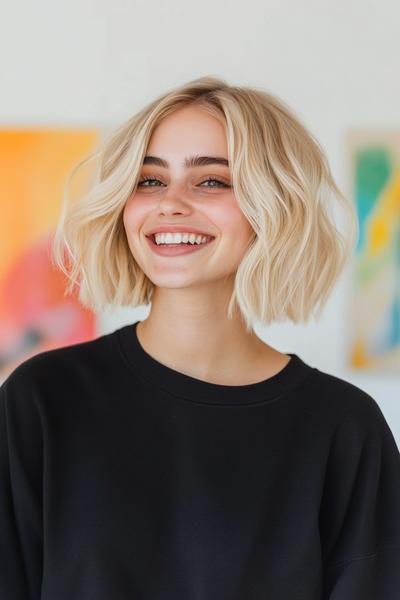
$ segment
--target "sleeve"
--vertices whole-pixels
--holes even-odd
[[[321,541],[324,568],[323,579],[323,600],[398,600],[400,596],[400,454],[392,433],[376,401],[364,391],[339,424],[331,444],[319,517]]]
[[[42,439],[39,414],[33,401],[33,396],[28,385],[15,376],[15,370],[0,387],[0,598],[6,600],[39,600],[41,593],[43,536],[42,531]]]

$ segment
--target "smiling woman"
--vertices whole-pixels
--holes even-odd
[[[251,326],[257,317],[264,324],[279,319],[306,320],[319,302],[321,308],[350,253],[356,228],[353,208],[336,186],[321,147],[282,102],[264,92],[205,76],[160,96],[119,128],[99,151],[100,167],[97,181],[87,195],[64,211],[54,241],[54,260],[78,288],[81,301],[91,307],[151,304],[148,317],[86,342],[41,353],[22,363],[0,387],[0,597],[15,600],[170,600],[397,600],[400,587],[400,456],[391,431],[374,399],[358,387],[309,365],[293,352],[280,352],[259,338]],[[329,216],[333,195],[345,209],[350,233],[342,237]]]
[[[351,254],[358,231],[354,208],[338,188],[331,174],[325,154],[319,144],[281,100],[266,92],[241,86],[231,86],[216,77],[202,77],[160,96],[115,130],[100,149],[78,165],[71,175],[88,161],[100,159],[97,182],[85,197],[67,209],[65,205],[54,239],[53,254],[54,262],[69,278],[68,293],[77,285],[81,302],[96,311],[112,306],[138,306],[151,303],[156,285],[140,265],[141,249],[131,252],[138,232],[124,233],[123,213],[133,196],[141,207],[146,202],[152,213],[147,212],[144,230],[153,224],[184,225],[186,220],[208,234],[215,234],[214,209],[222,203],[239,213],[248,226],[249,242],[238,262],[227,307],[228,318],[233,318],[235,310],[244,321],[248,333],[256,320],[265,324],[290,318],[294,323],[308,320],[313,313],[319,317],[334,285]],[[339,232],[332,218],[334,200],[345,212],[346,233]],[[156,207],[174,195],[179,214],[157,214]],[[182,214],[183,198],[195,213]],[[213,212],[206,219],[204,210]],[[225,240],[221,234],[218,243]]]

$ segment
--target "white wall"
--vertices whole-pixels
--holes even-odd
[[[221,76],[231,83],[260,86],[285,100],[326,148],[337,183],[348,193],[344,139],[347,127],[378,127],[399,128],[400,112],[399,42],[400,8],[399,0],[301,0],[253,0],[228,2],[180,0],[82,0],[27,2],[15,0],[4,5],[0,23],[1,125],[75,125],[114,126],[125,120],[145,103],[168,88],[204,74]],[[346,314],[351,276],[348,268],[338,284],[320,321],[304,326],[282,324],[256,329],[260,336],[283,352],[294,351],[312,365],[353,382],[370,393],[380,405],[400,446],[400,376],[365,377],[346,370]],[[147,314],[148,310],[144,308],[102,316],[101,334]]]

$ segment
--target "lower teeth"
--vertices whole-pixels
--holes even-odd
[[[169,246],[174,247],[185,245],[192,246],[197,246],[202,244],[192,244],[188,242],[187,243],[171,244],[165,243],[167,244],[158,244],[158,246],[161,246],[165,247]]]

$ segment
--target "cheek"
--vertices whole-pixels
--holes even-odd
[[[236,231],[238,236],[246,243],[249,239],[253,237],[255,233],[250,223],[238,205],[236,201],[235,202],[232,212],[233,227],[234,227]]]
[[[227,234],[231,237],[234,237],[243,242],[253,235],[253,230],[249,222],[235,201],[233,201],[215,208],[213,212],[213,217],[214,221],[220,229],[222,235]]]
[[[123,222],[126,230],[132,232],[140,227],[144,220],[146,213],[146,207],[144,203],[140,201],[137,197],[131,196],[127,201],[124,208],[123,213]]]

